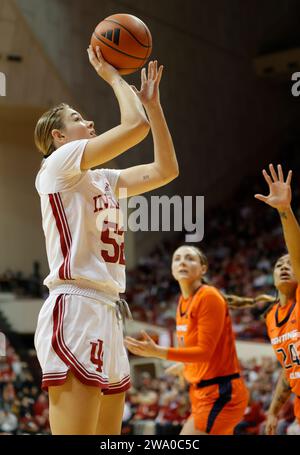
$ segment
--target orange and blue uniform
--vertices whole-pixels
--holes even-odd
[[[218,290],[212,286],[202,285],[195,294],[187,299],[180,297],[176,316],[178,348],[169,348],[167,356],[168,360],[184,362],[184,376],[190,384],[190,396],[195,426],[198,430],[211,434],[232,434],[235,426],[242,420],[248,401],[248,392],[240,375],[240,369],[235,347],[235,341],[227,304],[225,300]]]
[[[278,303],[273,306],[266,316],[266,323],[269,337],[273,348],[277,358],[280,363],[285,370],[285,374],[292,391],[296,396],[294,403],[294,412],[297,419],[300,423],[300,286],[298,286],[295,298],[289,300],[287,304],[283,307]]]

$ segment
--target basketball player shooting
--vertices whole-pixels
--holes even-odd
[[[123,324],[121,315],[129,312],[126,302],[120,300],[119,296],[125,289],[124,233],[121,226],[104,217],[102,225],[99,225],[99,214],[115,212],[119,210],[118,200],[120,189],[125,188],[128,196],[137,195],[165,185],[178,175],[178,166],[172,140],[160,102],[159,88],[163,67],[152,61],[141,73],[141,89],[131,88],[114,67],[104,60],[98,47],[95,53],[90,45],[88,52],[90,62],[99,76],[111,86],[117,98],[121,114],[120,124],[101,135],[96,134],[93,122],[84,119],[79,112],[64,103],[45,113],[38,121],[35,132],[35,143],[44,156],[36,181],[36,187],[41,199],[43,226],[50,272],[44,282],[50,293],[39,314],[35,338],[35,346],[43,374],[42,388],[49,391],[49,413],[51,430],[54,435],[100,434],[105,435],[120,433],[126,392],[130,387],[129,364],[123,341]],[[154,143],[154,162],[121,170],[103,169],[90,170],[96,166],[100,166],[142,141],[149,132],[150,125]],[[116,213],[113,220],[120,219]]]

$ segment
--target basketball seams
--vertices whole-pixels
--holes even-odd
[[[137,60],[144,61],[145,59],[146,58],[138,57],[134,56],[126,53],[125,52],[118,49],[114,47],[108,43],[98,36],[96,32],[94,32],[94,37],[95,35],[96,39],[102,43],[115,51],[120,53],[126,56]]]
[[[105,22],[111,22],[115,24],[116,24],[121,27],[129,33],[136,41],[139,44],[143,47],[147,48],[151,47],[149,44],[148,30],[146,30],[146,28],[142,21],[140,21],[141,23],[144,27],[145,28],[148,41],[148,45],[145,45],[139,41],[133,33],[126,27],[122,24],[115,20],[110,19],[106,19],[102,21]]]
[[[149,50],[146,55],[145,58],[146,59],[148,59],[152,51],[152,42],[150,46],[150,37],[149,32],[147,28],[143,22],[141,20],[142,25],[144,26],[148,42],[148,46]]]

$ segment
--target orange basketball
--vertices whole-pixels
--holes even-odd
[[[101,21],[96,27],[91,39],[91,43],[94,50],[99,46],[105,60],[118,69],[119,73],[124,75],[132,73],[140,69],[147,61],[150,56],[152,49],[152,36],[147,26],[138,18],[132,15],[126,14],[114,14]]]

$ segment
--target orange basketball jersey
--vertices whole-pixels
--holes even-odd
[[[232,328],[231,321],[226,301],[220,293],[214,286],[202,285],[199,289],[192,297],[185,299],[181,296],[177,310],[176,323],[176,327],[178,343],[179,348],[190,348],[194,347],[198,348],[198,352],[196,361],[190,362],[180,358],[176,353],[176,348],[169,349],[168,359],[173,360],[183,361],[185,364],[184,374],[187,381],[192,384],[197,384],[202,380],[206,380],[238,373],[240,370],[235,347],[235,340]]]
[[[286,376],[294,393],[298,396],[300,396],[300,287],[298,286],[296,294],[296,300],[293,299],[289,301],[287,305],[282,308],[279,303],[275,304],[266,316],[266,323],[269,337],[278,360],[286,372]]]

